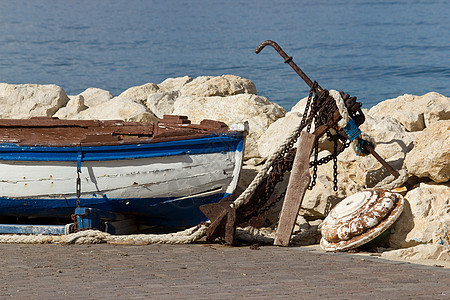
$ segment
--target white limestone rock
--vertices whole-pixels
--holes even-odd
[[[397,120],[404,126],[407,131],[411,132],[420,131],[424,129],[425,127],[425,123],[423,114],[411,112],[412,111],[399,111],[395,113],[392,117],[393,117]]]
[[[320,243],[321,235],[319,227],[323,220],[319,219],[312,221],[306,221],[306,219],[299,215],[296,220],[293,231],[293,236],[291,240],[291,245],[303,246],[316,244]]]
[[[421,260],[445,261],[450,262],[450,247],[442,245],[434,244],[422,244],[404,249],[400,249],[388,251],[382,253],[381,257],[391,259]]]
[[[201,76],[184,85],[181,90],[181,94],[184,95],[205,97],[216,96],[228,96],[240,94],[255,94],[257,93],[255,84],[247,79],[238,76],[232,75],[223,75],[217,77],[205,76]]]
[[[74,96],[72,97],[65,107],[60,108],[53,116],[53,117],[57,117],[60,119],[70,119],[75,115],[84,110],[88,108],[87,107],[84,103],[84,97],[80,94],[81,95]]]
[[[199,122],[203,119],[210,119],[222,121],[228,124],[249,122],[249,133],[246,141],[245,158],[247,159],[260,156],[257,146],[257,141],[272,123],[285,115],[285,110],[280,106],[267,100],[266,98],[250,94],[240,94],[226,97],[221,97],[217,96],[213,97],[181,96],[176,99],[174,106],[173,114],[188,116],[191,121],[195,122]]]
[[[302,118],[307,101],[307,97],[300,100],[284,117],[279,119],[270,125],[270,127],[266,130],[258,141],[258,149],[262,157],[266,159],[280,147],[294,132],[294,131],[301,123]],[[333,143],[328,141],[324,135],[319,141],[319,147],[320,151],[325,150],[332,151],[333,147]],[[314,123],[311,127],[311,132],[314,132]],[[298,147],[298,140],[294,146],[294,147]]]
[[[303,114],[306,106],[308,97],[305,97],[296,103],[292,108],[290,112],[296,112],[302,114]]]
[[[441,182],[447,182],[450,178],[450,120],[441,120],[433,123],[427,128],[415,136],[414,149],[406,156],[405,165],[410,173],[418,177],[427,177],[438,183]]]
[[[403,248],[425,243],[430,243],[438,232],[443,223],[450,227],[450,183],[443,184],[429,183],[421,183],[405,195],[406,200],[404,210],[397,221],[392,226],[392,233],[389,237],[388,242],[391,247],[398,248]]]
[[[164,115],[168,115],[173,113],[175,100],[179,95],[179,91],[162,91],[154,93],[148,96],[146,103],[147,107],[159,118],[163,118]]]
[[[386,100],[376,105],[370,109],[369,113],[372,117],[381,118],[389,116],[398,120],[409,131],[420,131],[429,126],[434,122],[450,118],[450,98],[434,92],[430,92],[422,96],[418,96],[406,94],[393,99]]]
[[[263,133],[258,141],[258,150],[262,158],[267,158],[279,148],[293,132],[296,127],[300,124],[302,116],[299,112],[288,112],[286,116],[277,120],[268,127]],[[298,146],[298,142],[295,145],[296,148]]]
[[[25,119],[33,117],[50,117],[60,108],[65,106],[69,100],[69,99],[64,90],[60,87],[56,85],[23,84],[19,85],[0,83],[0,118],[8,118]]]
[[[169,78],[158,84],[158,87],[163,91],[178,91],[182,89],[184,85],[185,85],[193,80],[194,79],[188,76],[183,76],[185,77]]]
[[[434,231],[433,236],[433,244],[438,244],[443,245],[450,246],[450,223],[445,223],[443,222],[438,225]]]
[[[375,118],[370,115],[366,115],[366,121],[359,127],[363,132],[368,134],[374,138],[376,142],[376,151],[385,159],[391,159],[397,156],[403,157],[413,148],[413,135],[405,130],[405,129],[398,120],[390,117],[379,118]]]
[[[88,107],[93,107],[98,105],[104,102],[106,102],[113,98],[114,96],[108,91],[98,88],[97,88],[92,87],[87,89],[78,95],[84,96],[83,97],[84,101],[84,105]]]
[[[145,104],[147,100],[150,95],[160,91],[160,90],[159,86],[153,83],[146,83],[146,84],[139,86],[131,87],[126,90],[118,96],[118,98],[129,99],[137,103],[145,105]]]
[[[92,119],[105,120],[120,120],[138,122],[147,122],[156,121],[159,119],[143,105],[137,103],[132,100],[121,97],[115,97],[115,98],[94,107],[89,108],[80,112],[80,113],[71,116],[70,119],[81,120],[88,120]]]
[[[438,103],[432,106],[430,110],[428,110],[424,115],[425,126],[430,127],[432,124],[441,120],[450,120],[450,101],[441,101],[445,103]],[[446,98],[447,100],[450,99],[450,98]]]

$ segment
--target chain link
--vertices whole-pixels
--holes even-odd
[[[80,207],[81,203],[80,205],[81,188],[81,180],[80,175],[81,171],[79,170],[77,170],[76,188],[77,205],[77,207]]]
[[[318,142],[316,139],[314,146],[314,157],[313,166],[313,172],[311,182],[309,186],[308,187],[309,190],[312,190],[316,183],[317,175],[318,163],[314,163],[318,161]],[[311,167],[311,162],[310,164],[310,169]]]
[[[333,149],[333,153],[335,154],[333,158],[333,191],[335,191],[335,193],[338,189],[337,185],[338,181],[337,175],[338,177],[337,168],[337,154],[336,156],[337,150],[337,144],[338,142],[336,138],[334,141]]]

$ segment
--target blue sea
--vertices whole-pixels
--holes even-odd
[[[225,1],[177,0],[153,1],[145,0],[25,1],[10,1],[0,1],[0,82],[21,83],[58,84],[70,95],[77,94],[89,87],[97,87],[119,94],[127,88],[149,82],[159,83],[169,77],[232,74],[248,78],[256,84],[259,94],[281,105],[288,110],[300,99],[307,95],[309,88],[271,47],[267,47],[257,56],[253,50],[266,39],[274,40],[285,50],[312,80],[317,80],[323,88],[343,90],[357,97],[366,109],[383,100],[396,97],[405,93],[421,95],[433,90],[450,97],[450,1],[344,0],[295,1],[291,0]]]

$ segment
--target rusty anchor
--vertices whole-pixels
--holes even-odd
[[[277,197],[272,196],[274,185],[267,177],[251,196],[246,199],[243,205],[237,212],[231,204],[238,195],[233,195],[216,204],[208,204],[200,207],[201,211],[212,221],[207,232],[207,240],[211,241],[217,238],[224,238],[226,243],[232,246],[235,242],[234,236],[236,225],[244,226],[249,225],[256,227],[261,227],[270,208],[284,197],[277,233],[274,244],[282,246],[288,246],[297,215],[305,193],[309,186],[311,179],[309,171],[311,153],[319,138],[332,128],[336,131],[339,139],[345,141],[349,139],[348,133],[337,125],[342,116],[336,108],[325,115],[325,122],[318,122],[316,128],[312,134],[308,132],[301,131],[299,138],[300,151],[291,148],[285,157],[289,157],[287,164],[284,160],[280,172],[282,176],[285,171],[292,171],[286,192]],[[292,57],[287,55],[276,42],[268,40],[260,44],[255,51],[257,55],[267,45],[272,46],[304,81],[311,88],[310,97],[313,91],[318,98],[329,99],[328,91],[323,89],[317,82],[313,82],[294,62]],[[349,114],[354,123],[359,126],[366,120],[361,108],[362,104],[356,101],[356,97],[340,92]],[[373,155],[395,178],[399,177],[399,173],[377,154],[370,143],[362,143],[362,150]],[[272,172],[281,167],[273,168]],[[279,175],[277,181],[281,180]]]

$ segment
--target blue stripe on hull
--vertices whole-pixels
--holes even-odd
[[[185,154],[199,154],[221,152],[237,151],[241,152],[243,150],[244,134],[241,132],[232,132],[224,134],[215,135],[199,138],[175,141],[144,144],[131,144],[108,146],[82,146],[82,161],[118,160],[155,157],[173,156]],[[33,161],[76,161],[80,152],[80,147],[54,147],[32,146],[22,146],[9,143],[4,144],[0,144],[0,160]]]
[[[131,215],[136,218],[141,223],[149,225],[167,226],[170,227],[193,226],[207,219],[199,209],[199,207],[204,204],[215,203],[229,195],[225,193],[221,193],[208,196],[187,198],[180,200],[164,198],[156,198],[146,199],[140,198],[120,199],[98,198],[80,199],[82,207],[89,207],[114,212]],[[77,199],[13,199],[0,197],[0,216],[24,216],[47,217],[69,217],[74,213],[76,206]]]

